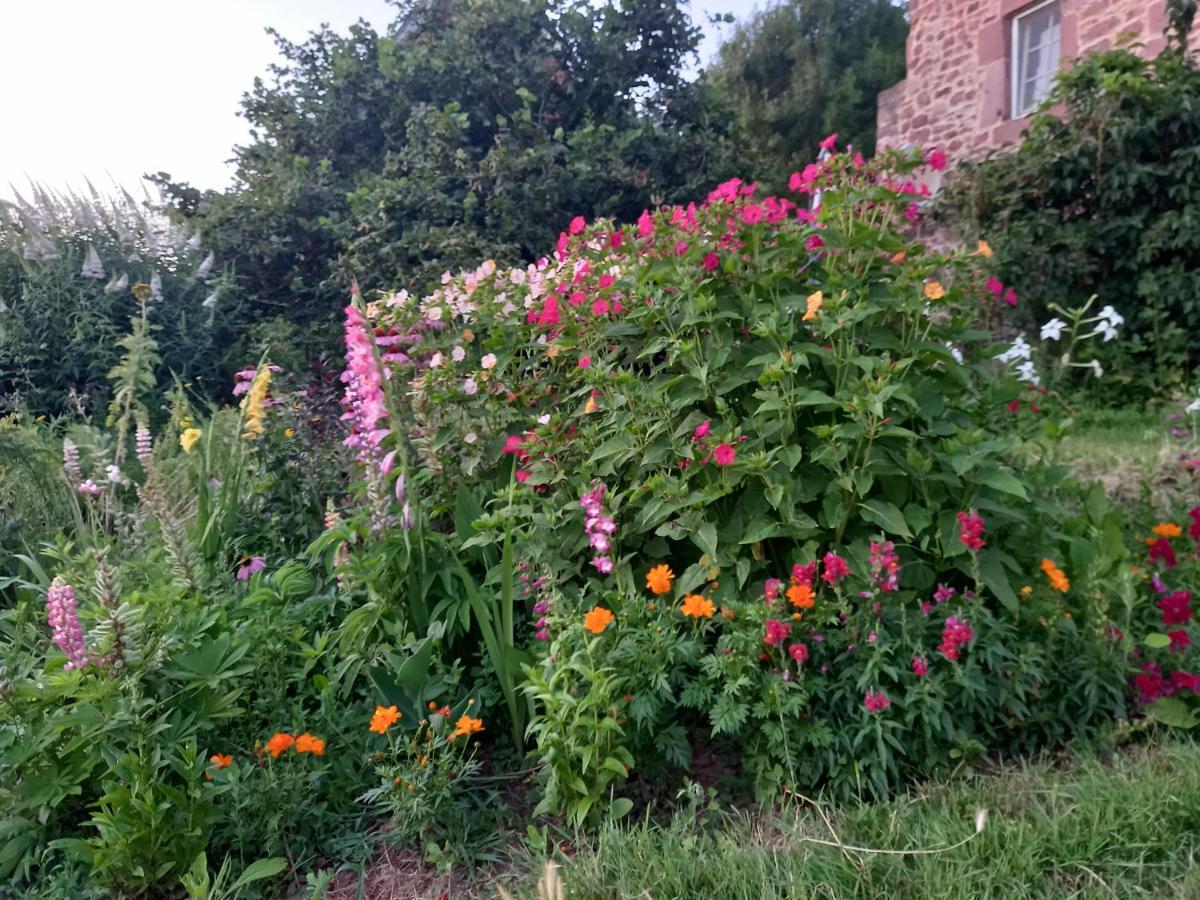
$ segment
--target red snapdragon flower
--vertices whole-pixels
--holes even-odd
[[[846,560],[831,551],[825,554],[822,561],[824,571],[820,578],[832,586],[838,584],[850,574],[850,569]]]
[[[783,622],[774,619],[766,620],[765,627],[766,631],[763,639],[766,644],[773,646],[779,645],[789,636],[791,629],[791,624],[788,622]]]
[[[1185,590],[1181,590],[1165,596],[1157,602],[1161,612],[1163,625],[1170,625],[1184,624],[1192,619],[1191,600],[1191,593]]]
[[[864,696],[864,706],[869,712],[876,713],[887,709],[891,704],[890,699],[882,691],[867,691]]]
[[[974,510],[967,512],[961,512],[957,514],[957,519],[960,525],[959,541],[969,549],[978,551],[986,545],[983,539],[985,523],[982,517]]]

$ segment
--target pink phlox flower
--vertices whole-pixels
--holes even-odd
[[[637,221],[637,232],[639,237],[644,239],[652,236],[655,232],[655,228],[652,216],[648,210],[643,210]]]
[[[712,454],[715,463],[719,466],[726,466],[730,465],[735,461],[736,453],[735,448],[731,445],[727,443],[721,443],[715,447]]]
[[[1185,590],[1181,590],[1165,596],[1156,602],[1161,612],[1163,625],[1173,625],[1184,624],[1191,620],[1192,616],[1191,601],[1191,593]]]
[[[710,271],[717,269],[719,265],[719,258],[717,254],[710,251],[703,256],[702,265],[705,270]]]
[[[945,152],[939,148],[935,148],[929,153],[928,162],[931,169],[935,171],[943,171],[947,165],[947,156]]]
[[[582,216],[575,216],[569,224],[569,231],[571,235],[579,235],[586,229],[586,219]]]
[[[836,147],[838,133],[834,132],[821,141],[819,145],[820,149],[830,151],[832,152]]]

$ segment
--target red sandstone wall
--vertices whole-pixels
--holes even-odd
[[[907,49],[908,72],[906,80],[879,95],[878,142],[880,146],[922,145],[942,147],[953,160],[974,156],[1018,138],[1028,119],[1009,119],[1009,47],[1012,16],[1035,4],[1038,0],[909,0],[911,26]],[[1157,53],[1163,45],[1166,0],[1062,0],[1061,59],[1065,62],[1074,57],[1113,46],[1122,32],[1136,32],[1147,53]]]

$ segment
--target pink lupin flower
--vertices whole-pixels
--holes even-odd
[[[72,587],[60,576],[56,576],[47,591],[47,619],[52,631],[53,642],[68,658],[64,668],[68,670],[85,668],[89,661],[83,632],[78,617],[75,594]]]

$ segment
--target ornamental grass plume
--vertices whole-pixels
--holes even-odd
[[[83,632],[79,621],[74,590],[61,576],[56,576],[47,591],[47,619],[52,631],[53,642],[67,657],[66,670],[86,668],[89,660]]]

